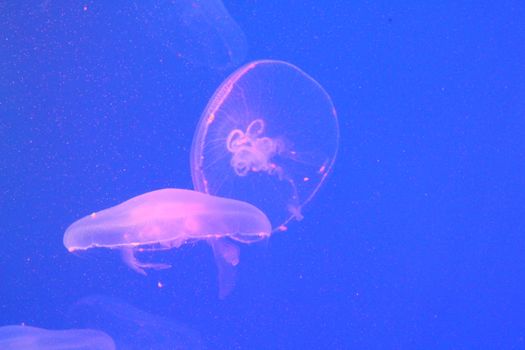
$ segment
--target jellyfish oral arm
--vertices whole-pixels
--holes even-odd
[[[134,248],[123,248],[121,250],[122,258],[125,264],[133,270],[142,275],[147,275],[145,269],[153,269],[158,270],[171,268],[171,265],[162,263],[147,263],[139,261],[136,257]]]
[[[231,293],[235,286],[236,278],[236,266],[239,262],[239,253],[240,255],[239,247],[225,238],[218,239],[211,239],[208,241],[212,248],[217,266],[218,271],[219,293],[219,298],[223,299]]]

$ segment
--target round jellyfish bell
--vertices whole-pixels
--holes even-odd
[[[65,247],[71,252],[99,247],[118,249],[122,252],[124,262],[134,270],[142,274],[148,269],[161,269],[171,267],[166,264],[140,262],[135,253],[146,250],[162,250],[180,247],[183,243],[205,240],[212,246],[218,267],[220,296],[226,296],[234,287],[235,267],[239,262],[239,247],[231,241],[250,243],[264,239],[271,234],[271,226],[265,214],[253,205],[236,200],[217,197],[195,191],[178,189],[163,189],[142,194],[115,206],[89,215],[77,221],[67,228],[63,240]]]
[[[193,140],[191,159],[192,179],[196,190],[218,196],[232,198],[253,204],[267,214],[274,230],[284,230],[289,220],[302,218],[302,207],[311,200],[327,177],[335,161],[339,142],[339,128],[335,109],[329,95],[315,80],[294,65],[281,61],[263,60],[250,63],[240,68],[224,81],[212,97],[202,115]]]
[[[184,59],[188,64],[200,67],[207,67],[222,70],[237,66],[242,62],[246,54],[247,44],[245,34],[229,13],[221,0],[154,0],[152,1],[135,1],[134,5],[138,11],[136,17],[146,34],[155,41],[159,42],[178,57]]]

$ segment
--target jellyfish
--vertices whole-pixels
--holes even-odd
[[[114,341],[117,349],[136,350],[200,349],[205,348],[204,342],[199,332],[169,317],[160,316],[140,309],[116,298],[100,295],[93,295],[82,298],[71,306],[67,314],[68,321],[76,327],[99,329],[110,335]]]
[[[12,325],[8,326],[0,327],[0,349],[5,350],[60,350],[64,349],[71,350],[115,350],[115,344],[110,336],[100,330],[88,329],[50,330],[27,326]]]
[[[228,12],[220,0],[179,0],[175,1],[163,0],[156,0],[152,1],[137,1],[135,5],[138,11],[137,18],[150,38],[158,42],[179,57],[190,64],[197,66],[219,69],[226,69],[236,66],[242,62],[246,54],[247,44],[244,33]]]
[[[233,289],[235,282],[235,267],[239,262],[239,248],[232,241],[247,243],[259,241],[271,235],[271,226],[265,214],[253,205],[232,199],[222,198],[190,190],[168,188],[149,192],[135,197],[113,207],[89,215],[75,222],[67,228],[63,240],[65,247],[71,252],[87,250],[92,248],[101,247],[121,250],[124,263],[138,273],[145,274],[147,269],[161,269],[170,268],[167,264],[143,262],[137,258],[136,253],[145,250],[151,251],[177,248],[186,243],[203,240],[209,242],[213,249],[219,272],[219,296],[224,297]]]
[[[336,112],[330,97],[319,83],[297,67],[287,62],[268,60],[250,62],[237,70],[223,82],[213,95],[203,113],[194,136],[191,154],[191,169],[194,188],[201,192],[239,200],[253,204],[267,215],[274,231],[286,229],[286,225],[293,219],[300,220],[303,216],[302,209],[315,195],[333,167],[339,145],[339,128]]]

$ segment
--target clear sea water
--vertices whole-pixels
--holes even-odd
[[[148,1],[2,1],[0,10],[0,326],[25,325],[47,329],[97,328],[109,334],[121,349],[525,349],[525,3],[521,1],[223,1],[214,0]],[[340,144],[333,171],[303,212],[304,218],[264,242],[242,245],[235,289],[224,300],[218,297],[217,269],[211,248],[203,241],[167,251],[144,253],[143,259],[167,261],[174,267],[141,275],[127,267],[116,250],[98,249],[72,254],[62,244],[65,229],[79,218],[148,191],[169,187],[193,189],[190,167],[191,142],[202,112],[220,83],[243,64],[260,59],[284,60],[298,66],[320,83],[332,98],[339,118]],[[316,120],[297,116],[296,134]]]

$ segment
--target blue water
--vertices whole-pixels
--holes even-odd
[[[224,10],[216,0],[188,2],[181,26],[173,26],[174,9],[161,0],[141,3],[120,1],[109,4],[91,1],[0,2],[0,318],[0,326],[23,324],[46,329],[97,328],[109,333],[123,349],[163,349],[182,348],[237,349],[519,349],[525,348],[525,82],[525,4],[521,1],[480,2],[256,1],[226,1]],[[216,267],[210,246],[203,242],[143,256],[172,263],[173,268],[139,275],[123,264],[117,251],[98,249],[81,254],[70,254],[61,243],[65,229],[79,218],[148,191],[166,187],[193,188],[189,160],[193,134],[201,114],[216,88],[239,66],[257,59],[280,59],[295,64],[317,80],[332,97],[340,122],[340,148],[333,172],[303,212],[305,218],[260,244],[242,245],[236,287],[227,298],[219,300]],[[206,22],[194,16],[192,6],[204,6]],[[297,130],[310,121],[298,117]]]

